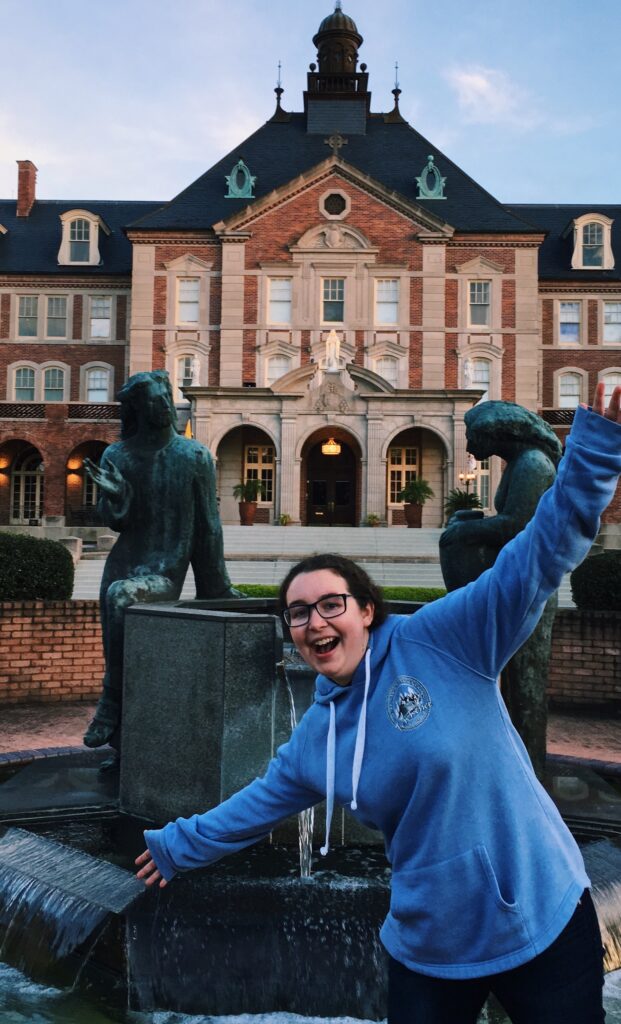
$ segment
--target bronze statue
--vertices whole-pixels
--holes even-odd
[[[494,499],[497,515],[484,518],[482,512],[466,510],[454,514],[440,540],[440,561],[447,590],[453,590],[475,579],[494,563],[500,548],[525,526],[533,515],[540,497],[553,482],[562,452],[561,444],[555,434],[537,415],[514,403],[488,400],[467,411],[465,418],[468,451],[479,461],[498,454],[507,464]],[[556,593],[549,601],[535,632],[510,661],[503,673],[502,690],[511,717],[527,747],[537,774],[541,777],[545,764],[547,710],[546,687],[552,628],[557,602]]]
[[[189,564],[193,567],[198,598],[215,598],[241,596],[233,590],[225,567],[221,526],[216,501],[215,471],[212,456],[205,447],[176,433],[176,414],[168,374],[162,370],[133,374],[117,396],[121,404],[121,441],[107,447],[98,466],[85,459],[86,469],[101,492],[97,510],[103,522],[120,534],[107,559],[100,588],[100,608],[106,668],[99,705],[83,739],[88,747],[98,747],[108,743],[118,751],[120,740],[125,609],[133,603],[176,600],[180,595]]]

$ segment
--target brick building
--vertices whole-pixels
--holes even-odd
[[[81,471],[84,454],[94,459],[119,432],[114,392],[129,373],[154,368],[169,369],[183,424],[191,412],[194,433],[216,456],[222,521],[237,522],[233,488],[243,477],[258,476],[266,485],[258,516],[269,523],[285,512],[296,522],[358,524],[371,512],[393,526],[405,522],[396,494],[410,476],[423,475],[437,495],[424,508],[423,525],[440,526],[445,495],[467,470],[488,508],[501,466],[468,463],[462,416],[481,397],[508,399],[538,411],[563,435],[576,407],[603,377],[609,390],[621,380],[621,207],[501,204],[410,126],[400,114],[398,88],[389,113],[372,113],[368,71],[357,59],[362,39],[354,22],[337,7],[312,39],[317,49],[299,114],[284,111],[279,87],[275,113],[265,124],[169,203],[43,202],[36,199],[34,164],[20,160],[18,202],[0,202],[0,436],[0,524],[53,524],[73,530],[93,520],[94,489]],[[621,500],[607,513],[612,533],[621,517]]]

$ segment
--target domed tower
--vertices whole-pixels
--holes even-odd
[[[361,64],[358,72],[358,50],[363,40],[353,19],[343,12],[340,0],[336,0],[335,10],[321,22],[313,42],[317,49],[317,64],[311,64],[307,79],[307,89],[304,94],[304,104],[307,117],[307,133],[338,132],[349,135],[366,133],[366,121],[370,106],[370,93],[368,89],[368,77],[365,64]]]

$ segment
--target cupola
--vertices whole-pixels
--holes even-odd
[[[358,71],[358,50],[363,41],[355,23],[341,8],[341,0],[336,0],[335,10],[322,21],[312,41],[317,49],[317,63],[312,63],[307,77],[307,89],[304,94],[304,104],[307,117],[307,133],[337,133],[344,135],[358,135],[366,133],[366,121],[370,106],[370,94],[368,90],[368,76],[365,64],[361,64]]]

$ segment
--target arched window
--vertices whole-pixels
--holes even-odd
[[[602,375],[600,379],[605,382],[605,396],[607,403],[611,399],[614,388],[621,385],[621,372],[614,371]]]
[[[35,372],[33,368],[29,367],[18,367],[15,372],[15,400],[19,402],[22,401],[35,401]]]
[[[176,402],[187,402],[181,389],[187,387],[198,384],[198,376],[199,366],[198,359],[194,355],[186,353],[178,357],[176,361],[176,373],[175,377],[177,389]]]
[[[581,391],[582,379],[579,373],[563,373],[559,377],[559,402],[558,407],[564,409],[575,409],[581,401]]]
[[[582,261],[584,267],[603,267],[604,251],[604,234],[602,224],[597,222],[588,222],[582,226]]]
[[[291,359],[283,355],[276,355],[269,358],[267,362],[266,379],[266,386],[270,387],[274,382],[290,371],[291,367]]]
[[[375,362],[375,371],[394,387],[398,387],[398,362],[396,358],[389,356],[385,356],[378,358]]]
[[[109,387],[110,377],[109,370],[103,367],[95,367],[87,370],[86,381],[86,400],[89,402],[104,403],[109,401]]]
[[[473,359],[472,366],[472,384],[473,388],[480,389],[484,391],[481,401],[487,401],[489,397],[489,393],[491,369],[491,365],[488,359],[481,358]]]
[[[78,218],[70,222],[69,247],[70,263],[89,262],[90,258],[90,222],[82,218]]]
[[[64,398],[64,391],[65,375],[63,369],[56,367],[49,367],[44,372],[44,402],[51,402],[57,401],[62,402]]]

